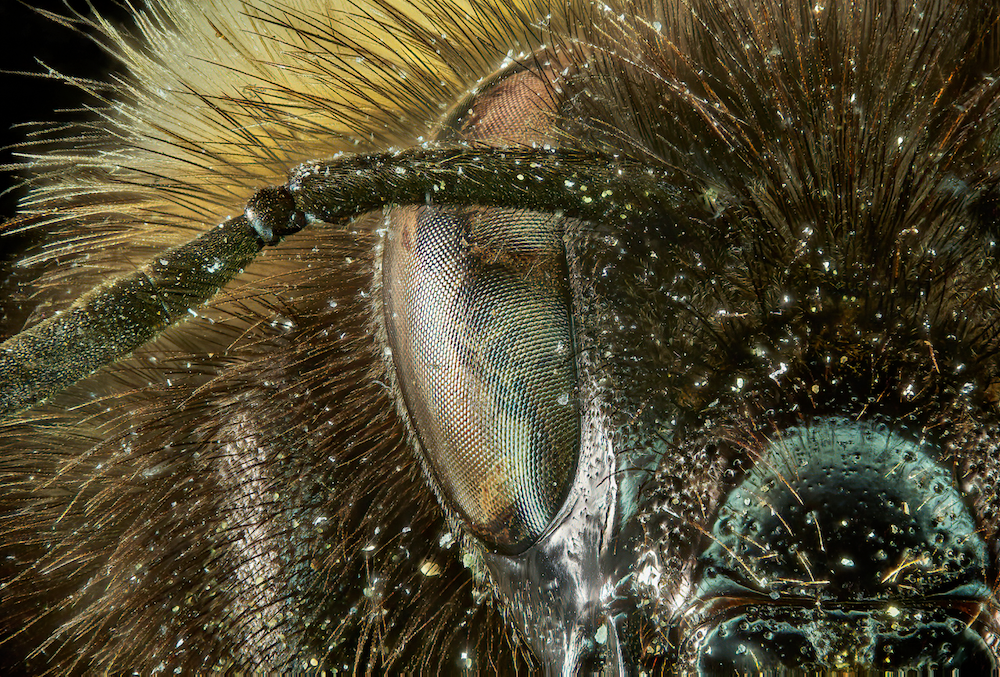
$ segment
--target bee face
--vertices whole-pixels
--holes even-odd
[[[5,283],[39,321],[103,278],[149,256],[151,288],[121,299],[182,296],[200,264],[211,274],[222,254],[202,247],[179,267],[161,247],[191,238],[188,223],[229,215],[262,183],[282,184],[306,227],[265,251],[212,300],[128,355],[2,423],[2,637],[17,670],[246,670],[404,672],[691,673],[814,671],[996,670],[997,368],[994,162],[997,54],[994,10],[957,3],[668,2],[566,7],[372,3],[365,12],[339,13],[310,4],[197,8],[180,1],[151,4],[137,23],[149,48],[134,50],[111,28],[98,29],[138,80],[106,95],[108,106],[68,156],[34,160],[36,192],[13,227],[37,236]],[[101,327],[79,332],[50,353],[86,359]],[[265,226],[277,200],[253,198],[244,221]],[[369,195],[379,207],[336,217],[334,205]],[[2,394],[33,389],[4,362]],[[333,153],[404,147],[419,151],[345,159]],[[37,339],[28,331],[3,346],[12,355]]]

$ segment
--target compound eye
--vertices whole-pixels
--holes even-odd
[[[576,467],[580,433],[570,292],[560,220],[548,215],[494,209],[394,208],[383,256],[383,284],[385,321],[400,390],[420,441],[424,458],[442,496],[463,518],[472,532],[489,546],[508,555],[523,551],[539,538],[563,504]]]

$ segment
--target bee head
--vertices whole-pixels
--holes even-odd
[[[989,480],[995,469],[997,347],[994,237],[996,53],[992,14],[954,3],[828,4],[691,2],[599,14],[570,40],[540,48],[487,80],[447,117],[439,143],[565,145],[616,157],[624,174],[637,163],[661,173],[661,190],[641,204],[611,195],[621,219],[581,220],[556,214],[483,208],[411,207],[391,211],[384,248],[382,316],[401,398],[434,490],[467,537],[469,556],[544,662],[566,672],[588,665],[621,672],[642,659],[702,671],[993,668],[996,512]],[[605,198],[600,186],[586,183],[598,167],[566,167],[566,190]]]
[[[371,0],[356,12],[274,3],[153,0],[138,22],[149,53],[106,25],[90,24],[132,73],[63,158],[31,158],[36,189],[15,228],[39,239],[0,284],[17,292],[31,278],[32,316],[53,315],[0,348],[0,412],[35,407],[4,420],[0,443],[0,644],[38,671],[309,670],[489,672],[518,648],[507,668],[541,664],[548,674],[994,671],[999,667],[997,583],[1000,457],[1000,281],[998,277],[998,12],[986,2],[646,0],[555,5]],[[238,214],[190,243],[191,221]],[[62,314],[64,283],[95,290]],[[131,261],[153,257],[136,274],[105,284]],[[56,357],[78,372],[50,377]]]

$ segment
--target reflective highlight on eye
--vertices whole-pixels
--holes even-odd
[[[386,328],[404,398],[421,443],[424,458],[446,499],[450,501],[480,538],[502,552],[521,552],[539,537],[560,508],[573,475],[579,443],[579,420],[568,275],[558,218],[500,210],[411,208],[393,211],[383,262]]]

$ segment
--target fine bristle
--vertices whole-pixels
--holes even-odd
[[[462,654],[501,657],[503,666],[530,660],[490,606],[475,602],[472,583],[455,556],[457,545],[423,481],[385,386],[366,299],[372,293],[373,223],[360,223],[348,230],[317,229],[264,255],[213,303],[142,351],[16,421],[5,423],[2,438],[4,620],[1,632],[4,655],[25,657],[3,671],[231,670],[254,665],[378,673],[462,667]],[[301,162],[342,152],[409,146],[431,137],[442,113],[507,56],[536,48],[541,31],[517,8],[479,3],[321,3],[304,0],[276,3],[172,0],[136,5],[135,25],[119,27],[95,15],[86,28],[122,64],[125,75],[106,85],[78,82],[96,101],[91,115],[37,134],[20,153],[34,188],[5,232],[28,232],[34,244],[18,260],[17,286],[3,292],[20,299],[22,321],[29,325],[63,308],[81,293],[238,212],[255,189],[284,182],[288,171]]]
[[[437,145],[562,145],[671,173],[670,204],[656,205],[629,230],[602,223],[571,223],[571,272],[586,279],[570,306],[586,318],[574,326],[601,367],[609,439],[649,425],[660,466],[618,466],[651,477],[635,540],[686,553],[708,531],[733,471],[709,453],[718,446],[748,466],[759,459],[769,435],[815,416],[890,421],[936,435],[942,458],[981,492],[969,499],[984,539],[998,531],[996,442],[1000,347],[997,238],[1000,31],[990,3],[943,0],[639,0],[608,3],[480,0],[148,0],[134,3],[133,23],[121,27],[97,15],[71,17],[122,66],[113,82],[74,81],[94,103],[73,122],[36,131],[18,151],[17,171],[32,186],[18,216],[0,227],[0,247],[17,239],[17,258],[0,260],[0,338],[13,335],[67,308],[77,297],[242,211],[256,189],[283,185],[298,164],[334,156]],[[316,223],[263,253],[212,300],[135,353],[0,425],[0,656],[0,674],[191,673],[529,674],[544,660],[511,619],[531,612],[499,599],[460,520],[428,483],[385,336],[381,257],[390,220],[379,212],[339,225]],[[513,128],[520,136],[469,132],[486,96],[518,65],[540,80],[518,103],[536,117]],[[666,643],[651,622],[636,632],[650,655]],[[649,607],[673,624],[678,606],[650,593]]]

